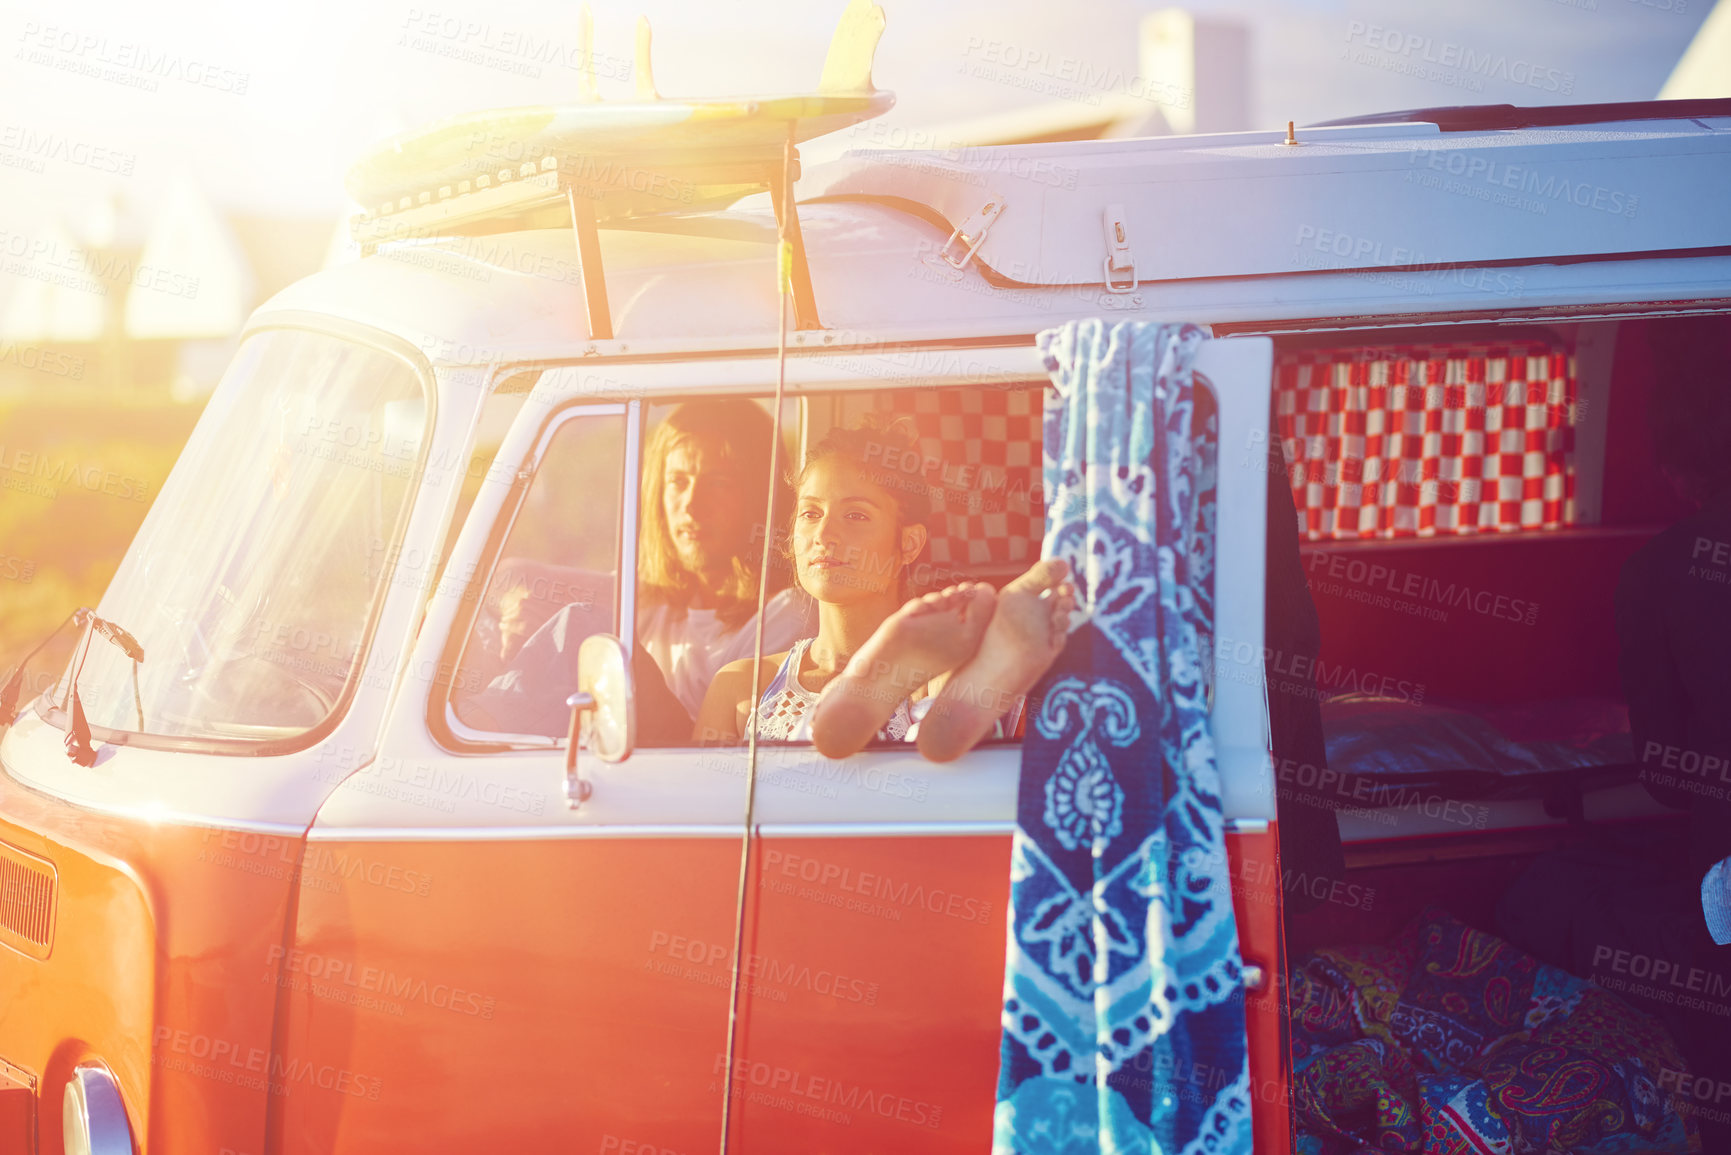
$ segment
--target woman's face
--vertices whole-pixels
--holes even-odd
[[[794,560],[799,584],[817,601],[833,604],[855,603],[897,592],[900,572],[917,556],[925,541],[925,527],[917,525],[898,528],[896,506],[891,494],[876,483],[857,465],[835,457],[817,461],[803,476],[797,497],[793,533]]]

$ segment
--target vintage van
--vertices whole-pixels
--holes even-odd
[[[1019,742],[993,741],[942,767],[887,745],[832,763],[803,746],[762,744],[747,827],[748,751],[633,730],[631,679],[642,453],[650,430],[681,400],[726,396],[774,402],[789,454],[869,410],[912,414],[929,451],[907,469],[945,504],[925,576],[1008,578],[1039,553],[1040,331],[1074,318],[1196,321],[1212,328],[1197,367],[1217,408],[1218,520],[1213,702],[1244,957],[1258,1152],[1290,1151],[1283,974],[1289,949],[1395,926],[1429,896],[1474,893],[1583,824],[1623,822],[1667,837],[1676,822],[1616,767],[1415,805],[1357,794],[1338,817],[1349,869],[1338,879],[1284,877],[1264,687],[1278,673],[1318,688],[1483,706],[1617,693],[1609,595],[1622,559],[1671,511],[1647,470],[1637,414],[1666,317],[1731,311],[1731,102],[1417,111],[1281,132],[920,152],[863,149],[801,175],[795,197],[778,194],[791,143],[881,110],[882,93],[844,104],[762,102],[713,119],[759,128],[691,134],[689,108],[654,130],[561,116],[568,152],[520,159],[537,126],[471,119],[372,180],[363,258],[307,278],[257,310],[229,370],[57,684],[25,705],[0,742],[0,1146],[9,1151],[233,1155],[396,1151],[775,1152],[980,1152],[991,1130]],[[1521,399],[1432,401],[1462,411],[1507,405],[1542,434],[1483,495],[1414,482],[1383,503],[1352,445],[1378,383],[1418,365],[1455,385],[1520,385]],[[535,615],[578,604],[597,641],[576,705],[591,739],[500,730],[470,708],[508,655],[506,595]],[[1287,443],[1323,653],[1302,672],[1263,641],[1270,438]],[[779,236],[791,237],[786,357],[778,358]],[[466,151],[498,179],[453,177],[444,160]],[[1282,926],[1298,887],[1316,910]],[[94,756],[75,741],[73,684]]]

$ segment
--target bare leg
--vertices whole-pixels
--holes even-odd
[[[838,676],[824,690],[813,712],[811,727],[814,746],[829,758],[845,757],[864,747],[893,715],[898,704],[931,679],[951,669],[974,653],[992,616],[995,593],[987,583],[964,583],[907,602],[883,623]]]
[[[999,591],[996,610],[976,653],[947,681],[920,724],[917,740],[921,754],[931,761],[946,762],[961,756],[989,733],[995,721],[1032,687],[1064,649],[1070,614],[1075,604],[1067,563],[1054,559],[1041,561]]]

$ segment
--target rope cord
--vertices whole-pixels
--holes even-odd
[[[746,906],[749,895],[749,872],[754,839],[755,797],[758,769],[758,732],[756,711],[762,690],[762,669],[768,578],[772,552],[777,469],[782,435],[782,412],[785,395],[788,336],[788,310],[793,262],[789,223],[795,210],[791,177],[795,156],[792,123],[788,127],[781,175],[784,209],[778,222],[777,283],[778,324],[776,389],[773,408],[771,454],[759,582],[747,742],[746,799],[737,891],[721,1118],[720,1155],[728,1153],[741,987]]]

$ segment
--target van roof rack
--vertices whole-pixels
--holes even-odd
[[[874,89],[870,69],[885,23],[883,10],[870,0],[851,0],[835,31],[816,92],[759,98],[661,99],[651,76],[648,21],[638,20],[634,101],[603,103],[589,71],[580,80],[578,103],[484,111],[455,117],[389,139],[351,167],[344,185],[364,210],[351,220],[351,234],[367,254],[385,243],[552,227],[573,228],[591,338],[610,339],[613,335],[597,228],[729,204],[748,194],[769,190],[778,223],[786,227],[793,252],[790,274],[796,328],[820,328],[791,184],[798,174],[797,144],[879,115],[894,104],[893,94]],[[590,13],[584,5],[580,23],[579,57],[592,63]]]
[[[1387,112],[1324,121],[1310,127],[1329,127],[1408,123],[1434,123],[1443,132],[1482,131],[1608,123],[1621,121],[1731,117],[1731,98],[1692,99],[1522,107],[1504,104],[1435,107]]]

